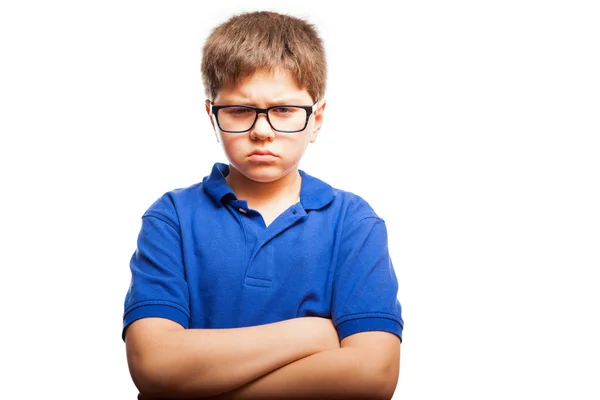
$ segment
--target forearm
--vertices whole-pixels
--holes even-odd
[[[146,352],[137,365],[138,388],[146,398],[192,398],[205,397],[233,390],[287,364],[340,344],[335,342],[319,340],[318,326],[322,326],[319,319],[299,318],[271,324],[233,329],[187,329],[173,330],[145,339],[146,343],[151,342],[151,350]]]
[[[231,392],[210,398],[216,400],[261,399],[366,399],[390,399],[394,389],[389,384],[379,377],[384,376],[377,371],[371,371],[366,368],[366,363],[361,362],[361,355],[356,349],[348,348],[333,349],[312,355],[287,365]]]

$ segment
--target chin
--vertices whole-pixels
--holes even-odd
[[[291,169],[285,169],[280,166],[270,165],[268,164],[258,165],[255,164],[250,166],[243,166],[246,168],[236,168],[239,172],[247,178],[253,181],[263,183],[268,183],[276,181],[282,178],[288,174]]]
[[[286,175],[280,171],[244,171],[243,175],[244,174],[247,178],[256,182],[264,183],[268,183],[276,181]]]

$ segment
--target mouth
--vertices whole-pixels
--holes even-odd
[[[260,156],[271,156],[275,157],[277,156],[273,153],[269,151],[265,150],[256,150],[252,152],[248,155],[251,156],[257,155]]]
[[[250,161],[260,163],[271,162],[277,159],[277,156],[269,151],[265,150],[255,150],[248,155],[248,157]]]

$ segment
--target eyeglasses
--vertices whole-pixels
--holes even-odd
[[[307,126],[310,115],[316,110],[318,102],[311,106],[285,105],[279,105],[266,108],[260,108],[251,106],[237,105],[225,105],[221,106],[215,105],[211,101],[211,111],[214,116],[221,131],[232,133],[241,133],[250,131],[255,124],[259,114],[264,113],[272,129],[278,132],[285,133],[294,133],[303,131]]]

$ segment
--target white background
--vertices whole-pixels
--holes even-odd
[[[2,398],[134,399],[137,392],[129,377],[121,334],[123,301],[129,282],[128,261],[133,253],[142,213],[161,193],[201,181],[215,161],[225,161],[204,113],[200,66],[201,47],[210,30],[236,12],[269,9],[303,17],[316,24],[325,42],[329,63],[328,107],[321,137],[308,151],[301,168],[333,185],[362,195],[388,223],[391,251],[400,286],[405,323],[400,382],[394,399],[600,399],[599,297],[600,237],[600,14],[594,1],[488,1],[350,2],[302,0],[297,2],[253,1],[97,1],[3,2],[0,8],[0,69],[1,279],[0,283]]]

